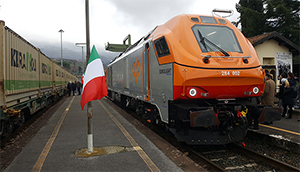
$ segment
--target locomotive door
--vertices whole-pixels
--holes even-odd
[[[143,99],[149,101],[150,99],[149,93],[150,91],[150,74],[149,57],[149,50],[150,48],[149,43],[146,43],[145,45],[145,49],[143,51],[143,63],[142,61],[143,65]]]

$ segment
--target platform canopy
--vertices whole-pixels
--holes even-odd
[[[105,50],[111,51],[114,52],[124,52],[127,48],[131,46],[131,37],[129,33],[124,39],[123,42],[123,44],[110,44],[108,41],[107,44],[105,46]],[[126,45],[126,40],[128,40],[128,42]]]
[[[118,44],[110,44],[108,41],[107,44],[105,46],[105,50],[111,51],[114,52],[124,52],[129,46],[130,45]]]

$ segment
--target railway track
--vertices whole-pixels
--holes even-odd
[[[237,144],[231,144],[224,146],[189,146],[183,143],[179,143],[170,133],[164,131],[166,131],[164,126],[160,126],[154,125],[148,122],[142,117],[131,111],[126,109],[127,113],[128,113],[152,130],[181,151],[184,152],[188,152],[188,156],[192,159],[197,163],[209,171],[272,171],[300,171],[300,169],[291,165],[281,161],[265,155],[259,153]]]
[[[300,171],[300,169],[290,165],[284,162],[278,160],[266,155],[261,154],[252,150],[245,148],[242,147],[238,145],[235,145],[236,150],[240,153],[253,158],[257,161],[260,161],[266,163],[271,166],[279,169],[283,171]]]
[[[35,135],[43,126],[47,124],[48,120],[49,120],[56,110],[64,101],[67,97],[64,96],[59,99],[55,102],[51,103],[52,104],[47,107],[43,108],[36,112],[35,116],[29,120],[25,122],[26,123],[12,133],[8,137],[1,139],[1,145],[0,154],[1,160],[0,167],[0,171],[4,171],[15,158],[22,150],[31,140]]]
[[[190,153],[198,156],[202,156],[206,159],[208,163],[217,167],[221,171],[300,171],[300,169],[290,165],[286,163],[265,155],[256,152],[252,150],[248,149],[236,144],[231,144],[225,147],[219,147],[215,148],[211,147],[210,148],[206,147],[192,147],[194,148],[189,147],[187,148]]]
[[[62,97],[61,97],[57,99],[57,101],[52,102],[49,106],[41,108],[41,109],[36,112],[27,120],[21,125],[16,128],[9,134],[7,136],[1,137],[1,149],[5,147],[6,144],[10,142],[10,140],[16,137],[21,132],[25,130],[31,126],[34,122],[35,121],[41,117],[45,112],[62,99]]]

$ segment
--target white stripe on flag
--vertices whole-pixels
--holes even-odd
[[[97,77],[100,77],[105,76],[103,67],[101,59],[96,59],[94,60],[88,64],[87,68],[86,69],[85,74],[83,79],[84,83],[82,91],[83,91],[86,84],[91,80]]]

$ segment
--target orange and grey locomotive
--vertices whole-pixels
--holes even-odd
[[[110,62],[106,73],[109,97],[134,110],[153,123],[166,126],[178,140],[189,144],[202,145],[208,144],[213,145],[223,144],[243,140],[247,131],[247,115],[254,113],[257,106],[256,99],[264,92],[265,78],[264,73],[258,57],[252,45],[234,25],[226,19],[213,16],[187,15],[178,15],[162,25],[158,26],[134,44],[125,49],[120,55]],[[271,120],[270,111],[275,112],[272,108],[265,108],[260,118]],[[122,45],[108,44],[105,49],[115,51]],[[122,44],[125,45],[126,38]]]

